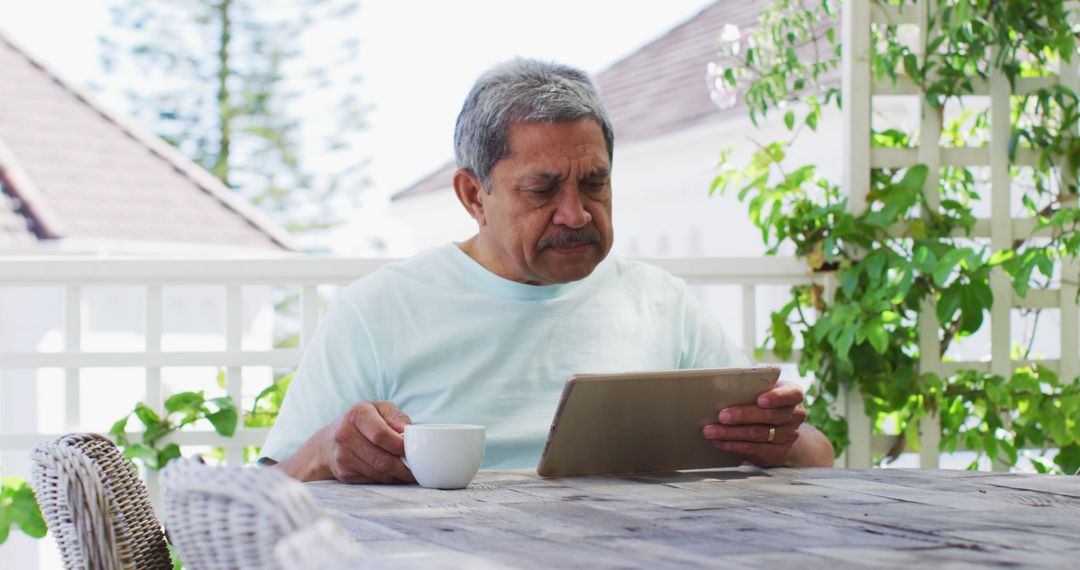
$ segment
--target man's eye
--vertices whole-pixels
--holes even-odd
[[[540,188],[530,189],[526,191],[529,193],[535,195],[541,196],[545,196],[549,195],[553,193],[555,189],[552,187],[548,187],[544,188]]]
[[[606,188],[608,184],[607,179],[602,181],[588,181],[584,182],[585,188],[593,190],[598,190]]]

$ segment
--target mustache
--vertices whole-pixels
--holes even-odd
[[[601,244],[601,238],[598,233],[590,229],[581,228],[579,229],[573,229],[563,232],[556,236],[542,240],[538,245],[537,251],[552,247],[559,247],[571,245],[588,244]]]

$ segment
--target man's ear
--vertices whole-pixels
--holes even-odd
[[[454,173],[453,184],[456,196],[465,208],[481,227],[487,224],[483,204],[486,194],[480,181],[466,169],[459,169]]]

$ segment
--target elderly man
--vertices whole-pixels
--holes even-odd
[[[461,243],[451,243],[385,267],[343,288],[335,297],[306,352],[262,453],[295,479],[390,483],[413,482],[412,474],[401,461],[405,423],[475,423],[487,426],[486,468],[524,468],[536,466],[564,381],[570,373],[745,366],[748,361],[680,280],[652,266],[607,256],[613,242],[611,169],[614,137],[608,116],[587,76],[574,68],[518,58],[497,66],[480,77],[467,97],[457,121],[455,136],[456,172],[452,181],[457,197],[478,225],[478,234]],[[832,465],[832,448],[822,434],[804,422],[803,394],[796,386],[783,384],[759,397],[756,405],[727,408],[701,433],[719,449],[741,453],[757,465]]]

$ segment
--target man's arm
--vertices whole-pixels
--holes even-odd
[[[315,433],[292,456],[273,465],[291,477],[303,481],[335,479],[347,483],[411,483],[416,481],[400,459],[405,450],[402,433],[411,420],[392,403],[387,401],[363,401],[356,404],[332,422]]]
[[[802,403],[804,398],[803,392],[797,385],[780,382],[774,389],[760,395],[755,405],[735,406],[720,411],[717,424],[711,424],[703,428],[703,434],[719,449],[745,455],[750,462],[763,467],[790,466],[795,467],[831,467],[833,463],[833,447],[824,435],[811,425],[804,423],[807,415]]]

